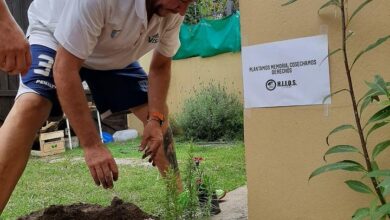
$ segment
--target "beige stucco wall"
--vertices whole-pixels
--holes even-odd
[[[236,93],[242,96],[241,58],[240,53],[226,53],[217,56],[206,58],[195,57],[193,58],[173,61],[172,66],[172,74],[170,87],[167,101],[170,109],[170,113],[174,116],[181,113],[183,104],[186,99],[193,95],[195,90],[209,83],[219,83],[227,88],[228,92]],[[142,131],[142,127],[139,121],[133,116],[129,114],[128,119],[129,127],[137,129],[140,133]],[[140,60],[141,65],[148,71],[151,57],[150,53]]]
[[[351,178],[359,179],[361,175],[354,173],[334,172],[321,175],[308,182],[308,176],[316,168],[324,164],[322,160],[323,153],[328,149],[325,143],[325,138],[329,131],[339,125],[353,122],[350,102],[346,94],[334,97],[326,115],[326,110],[324,106],[312,106],[245,109],[245,139],[248,186],[249,220],[280,220],[284,219],[295,220],[340,220],[351,219],[352,214],[357,208],[369,206],[372,196],[357,193],[347,188],[343,182]],[[332,8],[325,9],[320,16],[316,13],[320,6],[328,1],[299,1],[295,4],[288,7],[279,6],[286,1],[264,0],[240,0],[242,41],[244,46],[315,35],[325,31],[324,25],[328,25],[330,52],[340,46],[340,14]],[[356,34],[350,41],[350,52],[355,54],[378,38],[390,34],[390,0],[375,0],[361,14],[356,17],[350,27]],[[390,56],[390,41],[387,44],[364,56],[362,60],[355,67],[353,75],[359,98],[366,90],[364,80],[371,81],[374,74],[380,73],[390,82],[390,71],[388,63]],[[330,68],[331,90],[335,91],[347,87],[347,83],[340,54],[330,57]],[[358,144],[357,136],[349,131],[335,135],[331,139],[331,144]],[[390,126],[372,137],[369,142],[371,146],[376,143],[390,138]],[[348,158],[358,160],[362,162],[361,158],[349,154],[344,156],[330,156],[327,161],[334,162]],[[389,153],[380,156],[380,165],[384,167],[390,167]],[[364,1],[349,1],[351,10]]]

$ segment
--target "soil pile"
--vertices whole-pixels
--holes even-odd
[[[115,197],[112,201],[110,206],[106,207],[103,207],[99,205],[86,204],[80,203],[67,206],[59,205],[53,205],[45,209],[40,211],[34,212],[27,216],[18,218],[18,220],[158,220],[158,218],[150,215],[142,211],[140,208],[133,204],[123,202],[120,198]]]

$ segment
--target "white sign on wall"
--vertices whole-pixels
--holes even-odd
[[[266,107],[304,105],[322,104],[324,98],[330,94],[329,70],[328,55],[328,39],[327,35],[321,35],[317,36],[309,37],[283,41],[243,47],[242,52],[244,95],[245,108]],[[326,103],[331,103],[329,98]]]

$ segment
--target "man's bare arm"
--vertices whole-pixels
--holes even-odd
[[[113,188],[113,180],[117,180],[118,176],[118,170],[116,164],[109,151],[102,143],[91,115],[80,79],[79,72],[83,61],[67,51],[67,50],[61,47],[58,49],[54,69],[54,78],[57,89],[58,96],[62,107],[72,126],[79,138],[85,154],[85,159],[95,182],[98,185],[102,184],[104,188]]]
[[[170,81],[171,73],[171,58],[166,57],[155,51],[151,62],[149,74],[148,79],[149,83],[148,90],[148,100],[149,114],[156,112],[160,113],[167,117],[168,111],[166,106],[166,102],[169,85]],[[163,130],[161,126],[157,120],[151,120],[145,125],[143,137],[140,149],[145,151],[145,153],[148,157],[150,154],[152,161],[158,150],[163,144]]]

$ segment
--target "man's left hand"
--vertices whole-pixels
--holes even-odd
[[[163,142],[163,133],[162,128],[159,122],[155,120],[149,120],[145,126],[144,129],[143,136],[139,150],[144,152],[142,159],[146,158],[146,157],[150,156],[149,161],[150,163],[151,161],[153,165],[155,165],[153,161],[155,156],[156,156],[158,149],[162,146]]]

